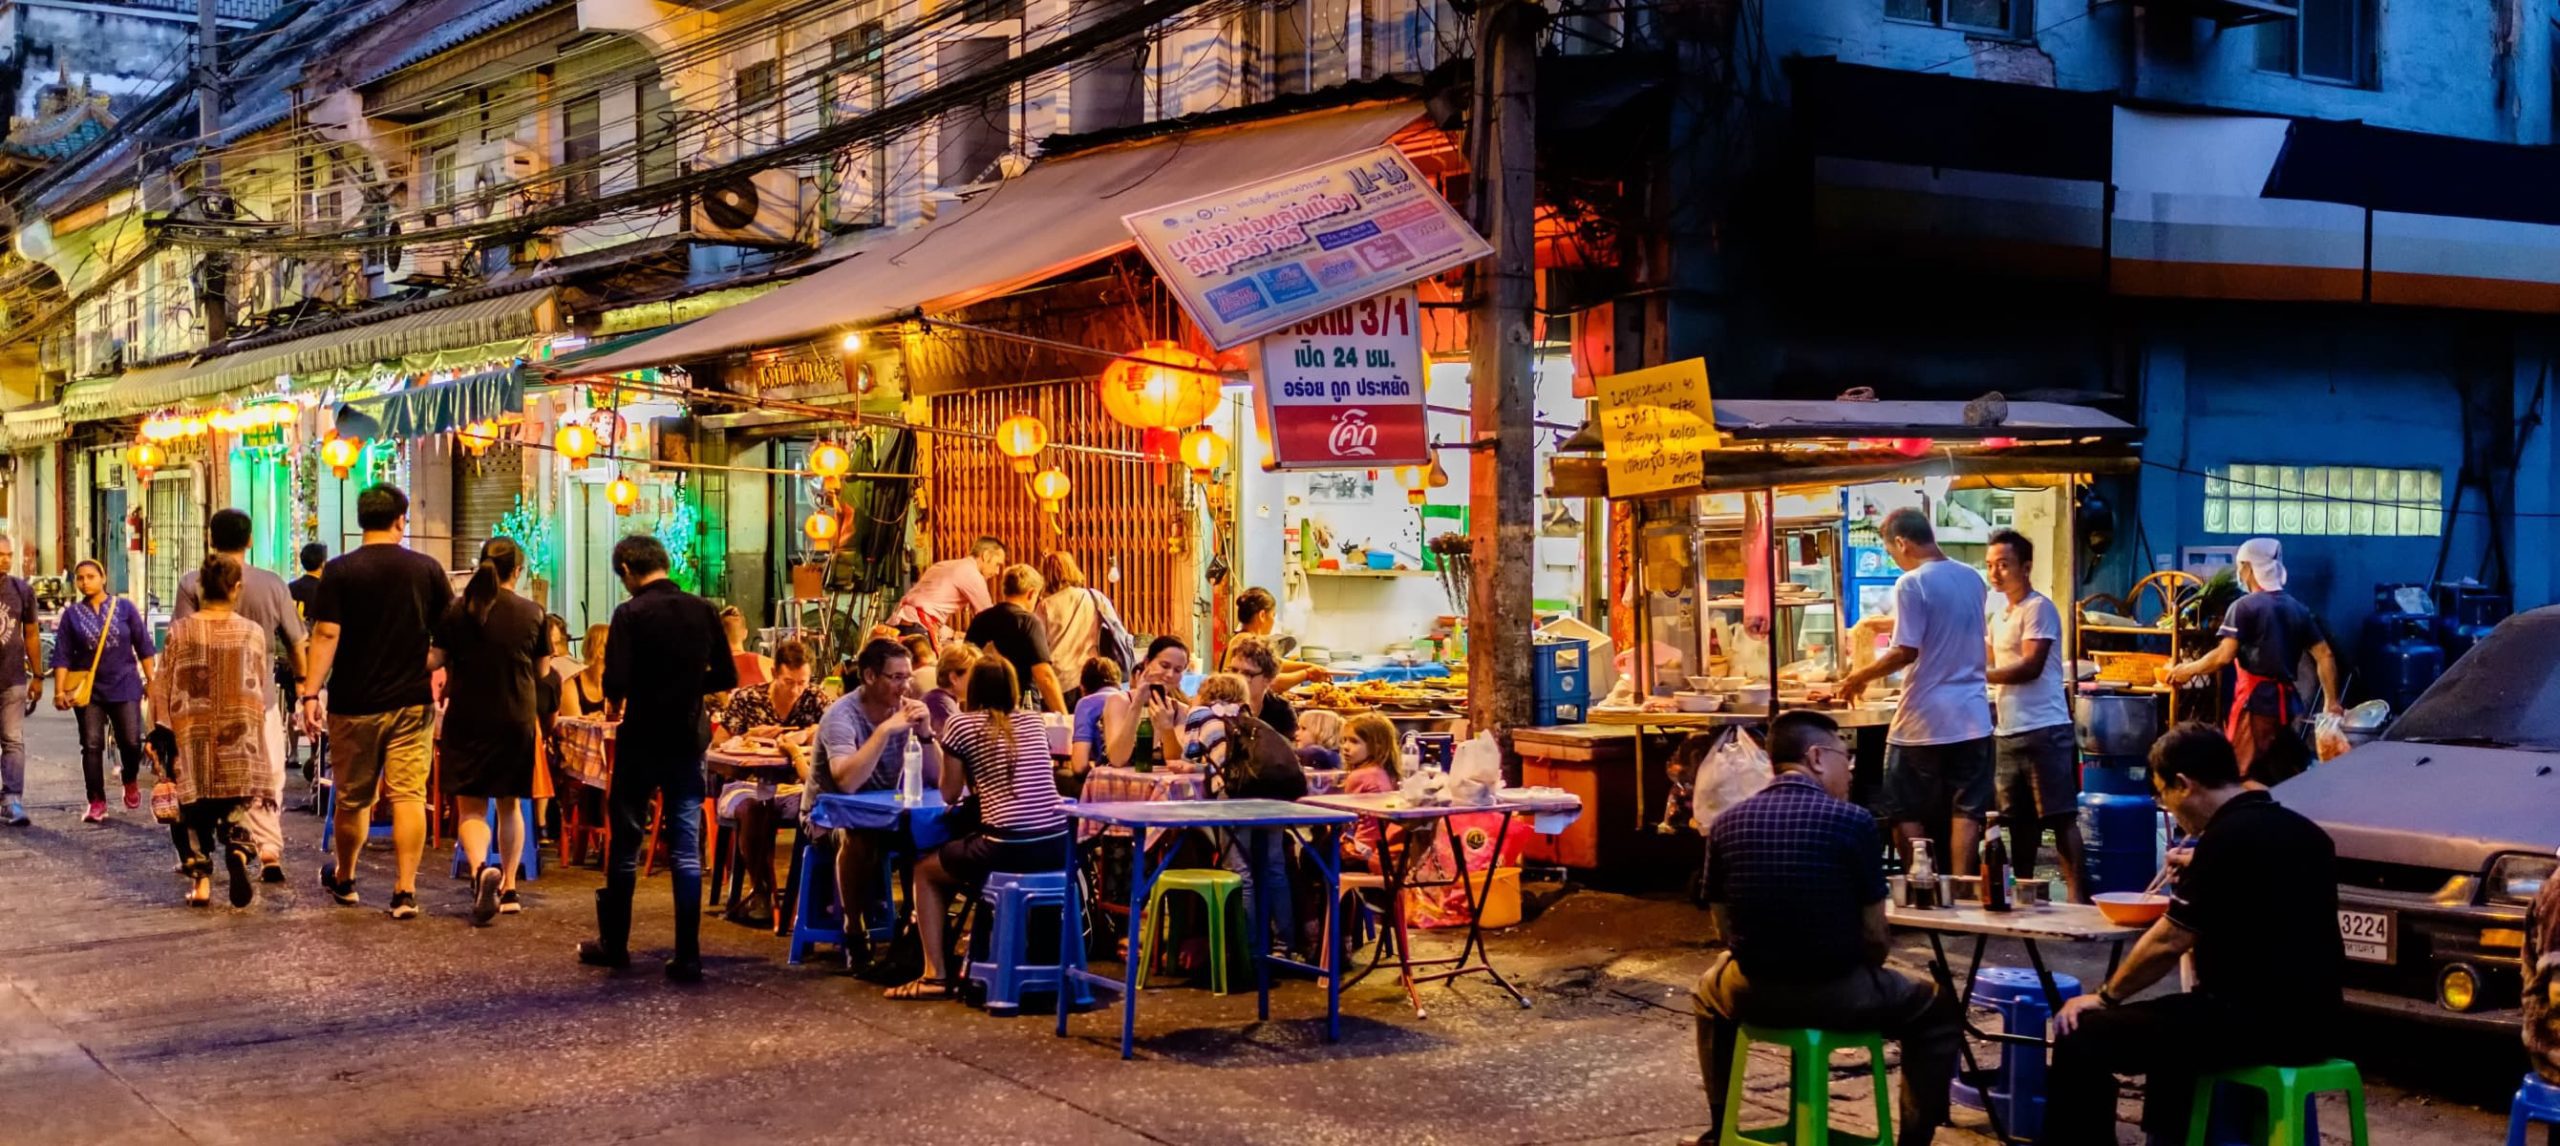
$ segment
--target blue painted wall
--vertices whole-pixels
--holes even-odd
[[[2132,98],[2219,109],[2366,121],[2381,126],[2503,142],[2551,143],[2553,19],[2560,14],[2560,0],[2373,0],[2377,10],[2371,82],[2361,89],[2263,71],[2257,68],[2259,27],[2220,29],[2205,20],[2160,14],[2124,0],[2039,0],[2031,13],[2034,32],[2014,40],[1993,39],[1885,18],[1885,0],[1788,0],[1763,3],[1766,46],[1773,57],[1827,56],[1869,66],[2087,90],[2112,90]],[[2496,13],[2509,12],[2516,31],[2503,32]]]

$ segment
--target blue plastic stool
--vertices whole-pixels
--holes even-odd
[[[525,845],[519,864],[519,878],[528,881],[538,880],[540,876],[540,833],[534,810],[536,802],[533,798],[520,798],[518,802],[525,827]],[[452,874],[454,878],[465,878],[470,874],[472,866],[458,838],[455,848]],[[493,834],[492,854],[495,855],[494,836],[496,829],[496,802],[492,800],[485,817]]]
[[[2018,1138],[2035,1139],[2041,1137],[2047,1057],[2043,1050],[2016,1043],[2003,1043],[1994,1082],[1988,1092],[1962,1082],[1955,1083],[1951,1096],[1955,1102],[1977,1109],[1996,1106],[2002,1126]],[[2043,1038],[2050,1019],[2050,1010],[2040,978],[2030,968],[1987,966],[1975,975],[1973,1003],[1996,1010],[2002,1017],[2002,1032]],[[2064,1001],[2082,994],[2080,981],[2071,975],[2054,974],[2055,986]]]
[[[2510,1125],[2507,1146],[2530,1146],[2529,1133],[2532,1126],[2539,1124],[2546,1127],[2546,1142],[2560,1136],[2560,1087],[2545,1081],[2536,1073],[2528,1072],[2524,1076],[2511,1107]]]
[[[1017,1013],[1025,991],[1060,991],[1068,970],[1085,968],[1080,900],[1068,872],[1033,873],[990,873],[977,896],[990,910],[989,940],[981,953],[993,958],[971,959],[967,976],[984,987],[986,1008],[992,1013]],[[1058,951],[1053,963],[1030,964],[1029,916],[1033,909],[1053,906],[1060,912]],[[1080,980],[1073,988],[1079,1006],[1090,999]]]
[[[820,846],[814,841],[803,842],[795,855],[787,882],[795,887],[789,892],[793,902],[791,939],[787,959],[788,965],[799,965],[808,951],[821,942],[844,948],[847,942],[846,930],[834,886],[832,848],[823,867],[818,864]],[[867,921],[865,936],[875,942],[890,940],[896,935],[897,917],[892,902],[882,921]],[[883,857],[883,887],[895,887],[895,853]],[[824,894],[818,889],[823,879]]]

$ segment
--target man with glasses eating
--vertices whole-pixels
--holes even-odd
[[[1925,1146],[1945,1120],[1962,1030],[1956,1001],[1941,995],[1927,976],[1885,965],[1888,948],[1881,832],[1873,815],[1847,800],[1854,763],[1831,716],[1790,710],[1771,722],[1767,745],[1776,774],[1769,785],[1720,813],[1708,828],[1706,895],[1726,948],[1709,966],[1693,992],[1702,1075],[1716,1119],[1741,1116],[1724,1108],[1726,1077],[1740,1024],[1840,1030],[1876,1030],[1899,1041],[1904,1078],[1896,1138],[1903,1146]],[[1713,1125],[1697,1142],[1716,1141]]]

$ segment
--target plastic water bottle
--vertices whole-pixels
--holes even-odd
[[[924,784],[923,773],[923,754],[921,742],[912,731],[906,739],[904,759],[900,776],[897,799],[900,804],[911,806],[920,804],[923,799]]]

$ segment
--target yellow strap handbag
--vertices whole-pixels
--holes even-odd
[[[103,652],[109,638],[116,609],[114,601],[112,597],[101,610],[101,623],[90,669],[86,671],[67,672],[61,687],[73,707],[85,707],[90,703],[96,672],[102,662]]]

